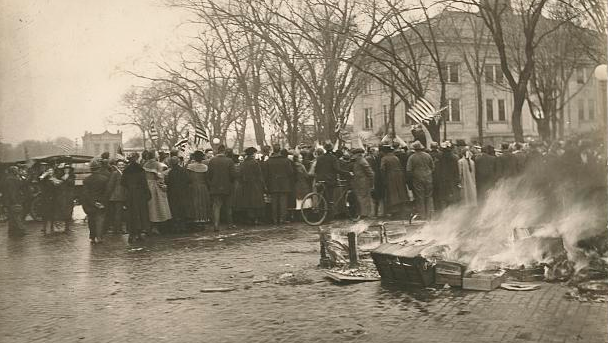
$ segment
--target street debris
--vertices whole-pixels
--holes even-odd
[[[132,248],[127,251],[131,252],[135,252],[142,251],[145,249],[140,247],[138,248]]]
[[[269,279],[268,278],[263,276],[261,277],[255,276],[252,281],[254,283],[258,283],[267,282]]]
[[[508,281],[510,282],[505,282],[501,284],[501,288],[506,290],[517,291],[529,291],[536,290],[541,288],[541,284],[537,284],[522,282]]]
[[[194,299],[194,297],[189,296],[187,297],[180,297],[166,298],[166,301],[172,301],[187,300]]]
[[[213,288],[209,288],[201,289],[200,292],[203,293],[209,293],[226,292],[230,292],[236,290],[236,288],[232,287],[215,287]]]

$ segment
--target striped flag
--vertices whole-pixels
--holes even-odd
[[[275,125],[276,126],[281,126],[280,118],[278,114],[278,110],[273,110],[270,114],[270,120],[271,124]]]
[[[198,145],[202,143],[203,142],[209,142],[209,138],[205,129],[204,129],[200,123],[195,124],[195,130],[194,143]]]
[[[61,144],[57,147],[59,147],[63,153],[67,155],[68,154],[71,152],[72,148],[72,147],[66,144]]]
[[[438,111],[426,100],[424,98],[420,98],[419,100],[415,102],[413,106],[408,110],[407,115],[413,120],[418,123],[422,123],[425,121],[429,121],[434,120],[437,115],[442,111],[448,107],[443,108]]]
[[[177,142],[173,147],[183,152],[186,150],[186,146],[188,145],[188,138],[185,138]]]
[[[154,141],[158,140],[159,134],[158,136],[158,132],[156,128],[155,123],[153,120],[150,125],[150,138],[153,142]]]

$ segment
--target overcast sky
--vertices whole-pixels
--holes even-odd
[[[184,13],[165,6],[162,0],[0,0],[0,137],[2,142],[15,143],[27,139],[48,139],[63,136],[73,139],[81,136],[85,130],[99,132],[105,129],[117,130],[106,125],[106,117],[120,110],[118,105],[122,94],[132,85],[141,84],[139,80],[125,74],[122,70],[132,70],[153,73],[154,69],[150,62],[170,58],[185,44],[183,28],[180,24],[185,18]]]

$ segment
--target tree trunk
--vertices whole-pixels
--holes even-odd
[[[516,142],[524,142],[522,120],[522,110],[525,100],[525,93],[519,94],[514,93],[514,106],[512,114],[512,129],[514,134],[514,138]]]
[[[391,133],[392,138],[396,138],[395,119],[395,106],[396,108],[395,99],[395,94],[393,89],[391,89],[390,103],[389,114],[390,125]]]
[[[441,80],[441,84],[440,103],[440,108],[447,106],[446,89],[446,84],[444,80]],[[447,140],[447,118],[443,118],[444,120],[444,124],[443,141]],[[439,134],[437,134],[437,137],[433,137],[433,141],[439,142],[440,140]],[[431,134],[433,133],[431,130]]]
[[[478,80],[479,82],[476,81],[476,88],[477,111],[478,121],[478,135],[479,145],[483,145],[484,142],[483,137],[483,97],[481,84],[481,80]]]

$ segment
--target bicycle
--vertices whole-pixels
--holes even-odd
[[[309,193],[303,198],[300,210],[304,221],[308,224],[314,226],[321,225],[326,219],[329,209],[329,204],[323,195],[325,191],[325,181],[316,181],[313,192]],[[346,180],[339,180],[335,188],[339,190],[339,194],[333,205],[335,214],[342,214],[345,212],[352,221],[358,221],[360,218],[360,212],[356,196],[352,190],[348,189]],[[342,205],[342,201],[344,206],[336,207],[337,204]]]

